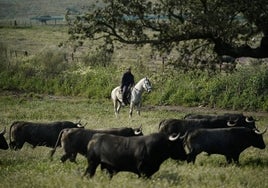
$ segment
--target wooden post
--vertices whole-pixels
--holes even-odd
[[[162,57],[162,71],[164,74],[165,64],[165,57]]]

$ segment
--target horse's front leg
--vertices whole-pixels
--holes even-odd
[[[140,116],[141,103],[141,101],[137,106],[137,114]]]

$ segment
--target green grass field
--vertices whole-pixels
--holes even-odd
[[[0,176],[1,182],[0,187],[28,187],[80,187],[92,187],[96,188],[105,187],[190,187],[250,187],[261,188],[268,187],[268,149],[260,150],[252,147],[244,151],[240,157],[240,167],[233,164],[227,165],[223,156],[215,155],[207,156],[203,153],[197,156],[196,164],[188,164],[185,162],[180,162],[169,159],[162,164],[160,170],[149,179],[138,178],[135,174],[125,172],[121,172],[116,175],[110,180],[107,175],[98,169],[95,176],[91,179],[85,178],[81,178],[84,172],[87,164],[86,160],[83,156],[79,155],[77,160],[79,164],[74,164],[68,161],[64,165],[59,160],[62,153],[61,148],[58,148],[51,162],[49,158],[50,148],[42,147],[37,147],[33,149],[26,143],[21,151],[0,150]],[[171,117],[176,118],[181,118],[188,113],[199,112],[207,113],[209,112],[218,113],[224,112],[213,109],[206,109],[166,107],[154,107],[145,105],[142,109],[140,118],[134,113],[132,119],[128,119],[128,108],[123,108],[118,119],[115,118],[111,101],[106,99],[102,101],[93,101],[83,98],[47,96],[41,96],[17,95],[10,93],[0,95],[0,128],[9,127],[13,121],[19,120],[23,120],[39,122],[47,122],[60,120],[81,121],[87,123],[86,128],[103,128],[128,126],[133,127],[137,127],[142,124],[144,134],[149,134],[157,131],[158,124],[162,119]],[[267,113],[255,113],[247,112],[247,114],[251,114],[258,119],[257,125],[261,131],[267,126],[268,118]],[[268,144],[268,132],[264,136],[265,143]]]
[[[144,134],[149,134],[158,131],[158,123],[165,118],[180,118],[189,113],[211,113],[242,112],[258,119],[257,126],[261,130],[268,126],[267,79],[267,67],[258,66],[228,75],[229,74],[209,78],[205,75],[196,78],[196,74],[183,74],[178,71],[172,72],[168,62],[163,63],[161,57],[151,58],[149,47],[137,48],[120,44],[116,50],[111,61],[111,66],[94,68],[94,61],[99,54],[95,55],[93,50],[98,41],[85,41],[84,45],[77,48],[74,54],[74,60],[70,60],[73,49],[71,44],[65,43],[69,37],[67,26],[50,24],[46,25],[36,24],[30,25],[19,24],[17,28],[10,25],[8,20],[8,25],[0,26],[0,69],[2,64],[7,70],[1,69],[0,85],[7,82],[4,88],[0,88],[0,131],[6,126],[8,134],[10,125],[15,121],[21,120],[37,122],[48,122],[66,120],[77,122],[87,123],[86,128],[138,127],[142,124]],[[110,180],[108,175],[98,169],[93,179],[82,177],[87,165],[86,158],[78,154],[77,165],[68,161],[63,164],[59,161],[63,150],[58,148],[52,161],[48,158],[51,148],[43,147],[38,147],[34,149],[26,143],[21,151],[0,150],[0,188],[55,188],[91,187],[98,188],[108,187],[119,188],[139,187],[144,188],[188,187],[199,188],[206,187],[247,188],[268,188],[268,149],[260,150],[252,147],[243,152],[240,156],[240,165],[226,165],[225,157],[217,155],[208,156],[203,153],[197,156],[196,165],[169,159],[164,162],[158,172],[149,179],[138,178],[134,173],[120,172]],[[134,112],[132,120],[128,118],[128,108],[122,108],[118,120],[114,115],[112,102],[108,99],[110,95],[110,88],[119,82],[121,74],[127,66],[132,66],[137,80],[145,75],[149,76],[153,84],[153,92],[145,96],[140,118]],[[36,15],[35,8],[35,3],[46,9],[39,14],[62,15],[69,6],[76,1],[56,2],[50,3],[45,1],[41,3],[36,1],[29,0],[15,3],[18,7],[15,15],[13,9],[8,11],[3,5],[1,17],[5,18],[7,13],[14,16],[23,14],[19,11],[29,14],[18,19],[18,23],[23,23],[22,21]],[[55,77],[49,71],[54,69],[53,65],[65,65],[67,62],[58,59],[62,54],[67,54],[69,70],[59,68],[63,73]],[[201,107],[184,107],[181,105],[190,106],[201,106],[220,107],[231,109],[240,109],[240,111]],[[210,105],[203,105],[200,95],[204,97],[209,96]],[[66,91],[62,91],[61,76],[67,73],[67,77],[62,77],[66,82]],[[77,8],[92,1],[80,1],[73,8]],[[157,106],[153,104],[177,104],[181,106]],[[14,69],[16,76],[9,76],[10,66]],[[256,112],[245,112],[241,109],[254,109]],[[264,136],[264,141],[268,145],[268,132]],[[28,51],[28,56],[24,56],[24,51]],[[23,91],[26,93],[15,93],[15,91]],[[15,89],[13,83],[19,83]],[[35,70],[42,73],[35,75]],[[81,97],[68,97],[68,95],[79,96]],[[6,140],[10,139],[6,133]],[[54,95],[66,95],[65,97]]]

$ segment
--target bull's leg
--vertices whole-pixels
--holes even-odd
[[[196,154],[193,152],[192,152],[188,154],[187,157],[187,163],[188,163],[192,162],[194,165],[196,158],[197,154]]]
[[[90,161],[88,159],[88,166],[84,174],[85,177],[88,173],[90,176],[91,179],[95,174],[97,167],[97,166],[100,164],[92,161]]]
[[[77,163],[76,160],[77,153],[72,153],[70,157],[69,158],[70,161],[76,163]]]
[[[112,179],[113,175],[114,175],[118,172],[117,171],[113,169],[113,167],[104,163],[101,163],[101,169],[102,171],[107,170],[105,171],[109,174],[109,178]]]
[[[22,142],[16,142],[15,145],[14,149],[17,150],[21,149],[23,146],[25,142],[24,141]]]
[[[148,162],[147,164],[149,164],[148,168],[145,163],[144,167],[143,165],[140,167],[143,167],[137,170],[139,171],[135,173],[140,177],[145,178],[149,178],[147,179],[151,178],[152,175],[159,170],[159,167],[152,165],[151,166]]]
[[[63,163],[68,159],[72,156],[71,155],[66,153],[61,157],[61,160]]]
[[[138,175],[139,179],[141,177],[145,178],[143,177],[149,178],[160,168],[158,167],[157,167],[149,161],[145,161],[143,160],[139,162],[137,166],[137,172],[134,172]]]
[[[239,154],[235,154],[237,155],[233,155],[232,157],[236,165],[239,165]]]
[[[9,143],[9,148],[13,150],[15,150],[16,146],[16,142],[13,141]]]
[[[232,157],[228,156],[225,156],[227,162],[229,165],[232,161]]]

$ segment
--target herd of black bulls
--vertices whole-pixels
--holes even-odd
[[[251,146],[261,149],[265,149],[265,144],[262,135],[266,132],[267,128],[264,131],[260,132],[255,125],[255,120],[251,117],[247,117],[242,114],[204,115],[198,115],[188,114],[182,119],[168,119],[162,120],[159,124],[159,131],[148,135],[143,135],[142,131],[142,127],[134,128],[129,127],[108,129],[99,130],[85,129],[80,122],[76,123],[65,121],[46,123],[36,123],[21,121],[16,121],[10,126],[9,135],[9,147],[4,137],[5,129],[0,132],[0,148],[17,150],[22,148],[25,142],[30,143],[33,147],[40,146],[45,146],[53,148],[51,151],[51,159],[58,146],[62,146],[64,153],[60,160],[64,162],[69,159],[72,162],[76,162],[76,157],[78,153],[87,158],[88,164],[84,175],[94,176],[97,167],[100,165],[101,169],[107,171],[110,177],[121,171],[126,171],[134,173],[141,177],[149,177],[159,170],[160,165],[167,159],[171,158],[175,160],[185,160],[194,163],[197,155],[204,151],[209,154],[220,154],[225,156],[228,163],[234,162],[239,164],[239,155],[247,148]]]

